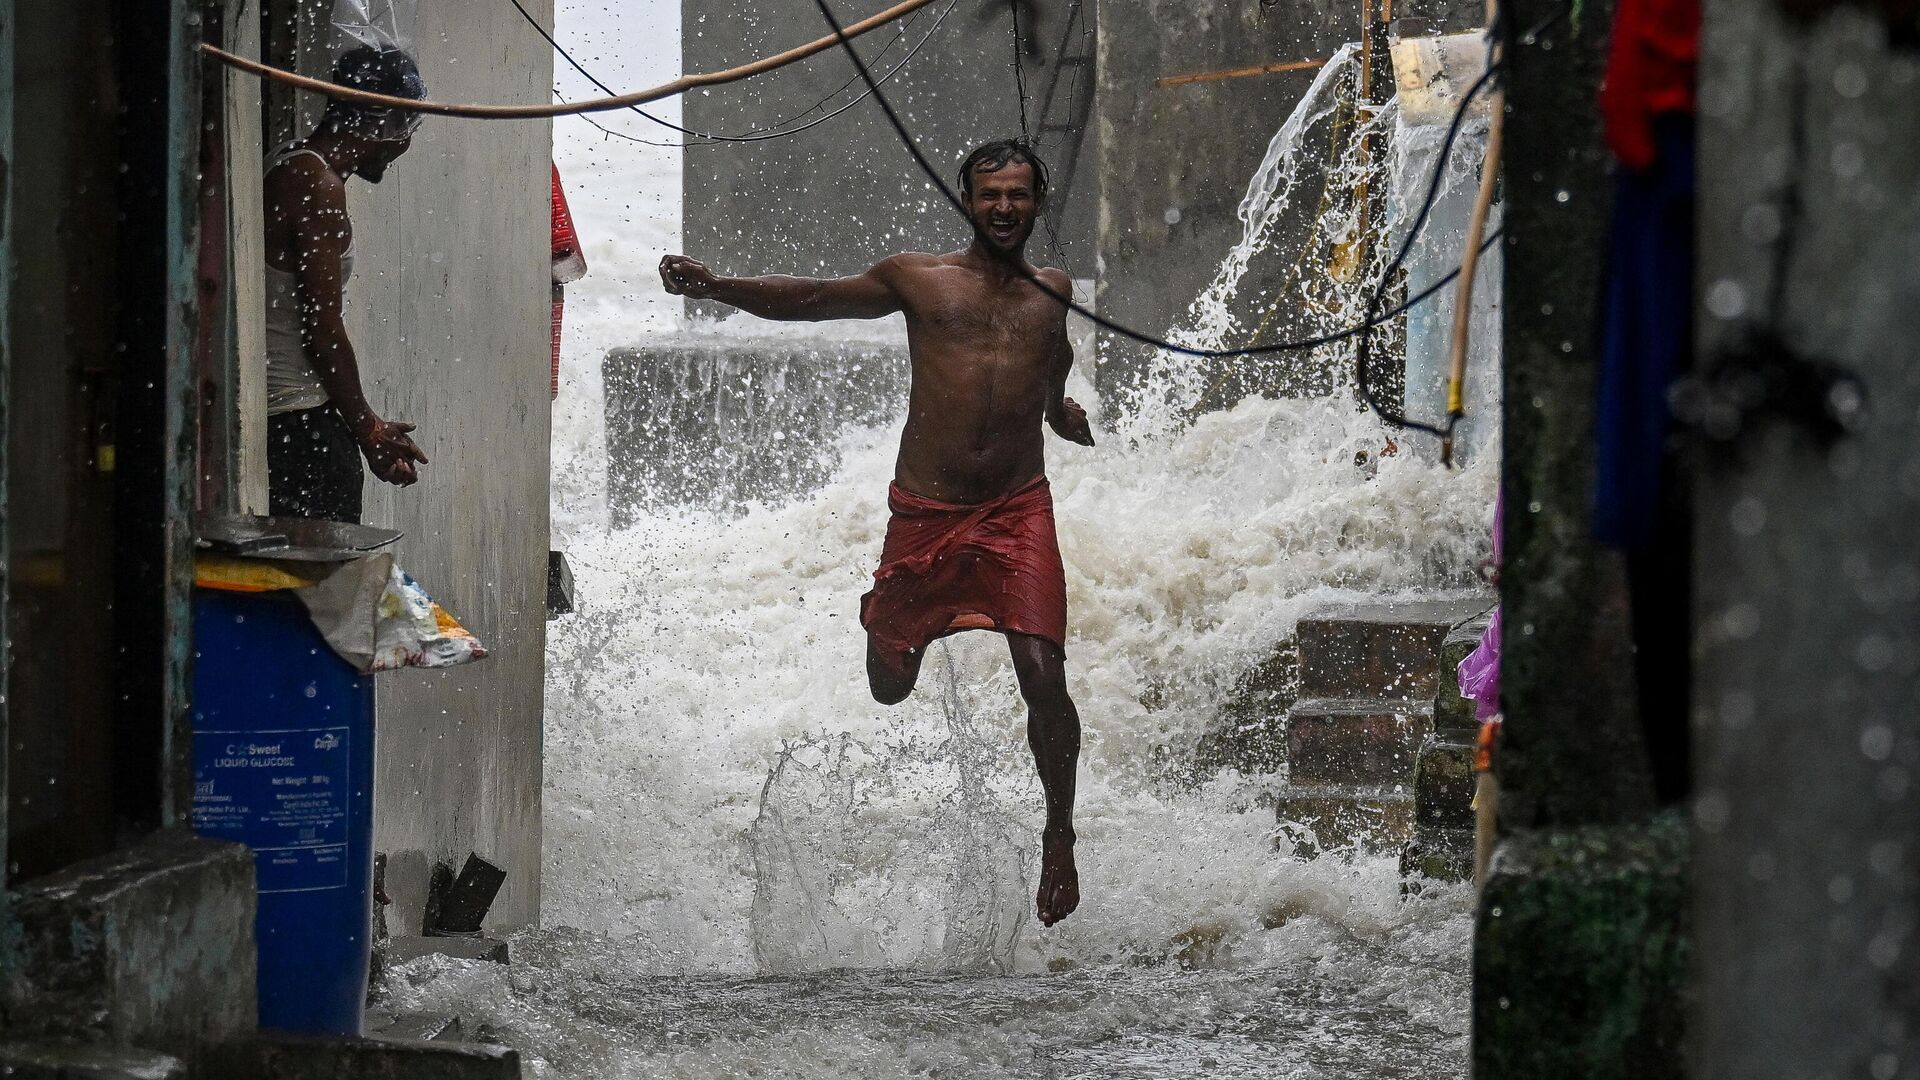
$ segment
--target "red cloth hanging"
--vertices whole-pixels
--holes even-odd
[[[587,268],[556,164],[552,169],[551,193],[552,277],[550,398],[557,398],[559,380],[565,284],[577,280],[586,273]]]
[[[1608,63],[1600,95],[1600,108],[1605,121],[1607,141],[1622,162],[1637,171],[1650,168],[1656,158],[1654,120],[1665,113],[1694,113],[1700,15],[1699,0],[1618,0]]]

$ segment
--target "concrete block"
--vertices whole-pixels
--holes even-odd
[[[460,1042],[277,1036],[219,1046],[208,1051],[197,1071],[197,1080],[465,1080],[521,1080],[518,1053],[508,1047]]]
[[[13,1080],[184,1080],[189,1074],[183,1062],[169,1055],[136,1048],[77,1043],[52,1042],[48,1043],[0,1044],[0,1076]]]
[[[1516,833],[1497,848],[1484,886],[1475,938],[1473,1002],[1473,1076],[1478,1080],[1538,1080],[1542,1077],[1581,1077],[1590,1080],[1676,1080],[1685,1075],[1681,1062],[1689,940],[1686,917],[1689,852],[1687,826],[1676,813],[1649,823]]]
[[[430,954],[436,954],[463,960],[482,960],[505,964],[510,963],[509,947],[506,941],[482,936],[404,936],[391,938],[383,950],[384,964],[396,964]]]
[[[1340,605],[1322,609],[1300,619],[1297,630],[1301,672],[1300,694],[1307,697],[1338,698],[1342,697],[1433,701],[1440,689],[1440,646],[1452,628],[1488,607],[1484,600],[1412,602],[1397,604]]]
[[[1334,786],[1290,786],[1279,798],[1275,815],[1282,831],[1295,844],[1296,854],[1308,857],[1335,850],[1390,851],[1400,847],[1412,833],[1413,799],[1406,793]]]
[[[1288,714],[1287,733],[1289,776],[1293,781],[1310,784],[1348,784],[1404,790],[1412,787],[1418,751],[1433,724],[1427,708],[1408,702],[1318,699],[1298,701]]]
[[[1473,829],[1444,828],[1416,822],[1412,837],[1401,851],[1400,873],[1407,882],[1408,891],[1417,892],[1419,879],[1439,881],[1466,881],[1472,876],[1475,836]]]
[[[1442,641],[1438,677],[1438,691],[1435,701],[1435,727],[1444,732],[1474,732],[1477,728],[1477,703],[1460,695],[1457,674],[1459,666],[1477,646],[1492,614],[1491,610],[1451,629]]]
[[[1476,781],[1473,743],[1451,740],[1435,732],[1428,736],[1421,746],[1416,763],[1414,789],[1417,825],[1472,832],[1475,824],[1472,806]]]
[[[12,913],[19,933],[19,957],[0,985],[0,1007],[9,1035],[16,1038],[68,1038],[176,1050],[251,1033],[256,1023],[255,885],[253,856],[244,846],[196,838],[183,830],[166,830],[133,845],[25,884],[14,892]]]
[[[1241,677],[1227,695],[1218,720],[1203,735],[1194,752],[1193,773],[1203,780],[1230,768],[1247,775],[1271,774],[1283,769],[1286,759],[1286,723],[1288,711],[1298,696],[1299,675],[1298,654],[1292,639],[1286,639],[1258,666]]]
[[[845,426],[893,423],[904,414],[910,372],[904,344],[767,339],[677,338],[669,347],[614,350],[603,361],[610,511],[616,525],[629,524],[640,512],[689,507],[741,513],[750,503],[789,500],[825,484],[839,464],[833,447]]]

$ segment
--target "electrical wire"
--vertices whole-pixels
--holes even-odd
[[[645,139],[611,129],[582,114],[590,125],[611,136],[646,145],[667,148],[690,148],[724,142],[744,143],[763,141],[790,136],[827,122],[851,109],[869,96],[870,91],[866,91],[837,109],[796,128],[781,130],[784,126],[821,108],[860,80],[856,75],[809,108],[766,127],[755,129],[743,135],[708,133],[686,128],[634,106],[630,110],[649,121],[702,141],[692,142],[669,142]],[[569,65],[595,87],[608,94],[615,93],[568,52],[527,10],[519,0],[509,0],[523,18],[554,50]],[[958,2],[954,0],[937,17],[925,36],[879,81],[883,84],[900,71],[929,40]],[[904,38],[920,13],[916,12],[901,25],[901,29],[874,57],[876,63]]]
[[[1087,308],[1052,288],[1019,261],[1007,260],[1015,272],[1068,309],[1104,329],[1137,342],[1180,355],[1206,359],[1220,359],[1304,350],[1360,335],[1363,348],[1369,330],[1430,295],[1457,276],[1457,270],[1422,292],[1418,298],[1386,315],[1372,314],[1361,324],[1311,338],[1235,349],[1213,350],[1178,345],[1111,320]],[[935,187],[962,216],[966,216],[964,205],[927,158],[867,69],[826,0],[814,0],[853,65],[868,84],[897,136]],[[1420,214],[1396,262],[1404,259],[1405,250],[1419,230],[1438,195],[1448,155],[1468,107],[1493,76],[1492,68],[1467,90],[1449,128],[1429,191]],[[1393,421],[1368,394],[1368,403],[1378,415]],[[1398,425],[1438,432],[1437,429],[1408,422]],[[1370,308],[1377,308],[1377,291]]]

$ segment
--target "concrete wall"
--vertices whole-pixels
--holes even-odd
[[[926,181],[871,98],[837,118],[793,137],[748,144],[703,145],[685,151],[683,230],[685,251],[725,272],[834,276],[858,272],[883,257],[904,250],[948,251],[970,242],[968,227]],[[950,175],[973,145],[1020,134],[1008,0],[936,0],[889,50],[880,52],[896,31],[884,26],[860,40],[861,53],[883,73],[920,40],[950,3],[954,10],[909,65],[882,87],[935,165]],[[739,5],[728,0],[682,0],[684,71],[719,69],[817,38],[829,30],[812,3]],[[857,75],[838,49],[765,76],[685,96],[683,123],[694,130],[737,134],[803,111]],[[1031,123],[1036,125],[1072,0],[1020,0]],[[1094,164],[1090,149],[1082,154],[1075,187],[1058,206],[1065,263],[1075,277],[1090,277]],[[1057,123],[1092,92],[1091,65],[1081,71],[1076,95],[1068,95],[1075,74],[1066,71],[1051,112]],[[1050,132],[1038,140],[1040,151],[1057,169],[1068,155],[1064,136]],[[843,24],[871,14],[884,5],[843,0],[834,7]],[[1040,264],[1060,265],[1038,229],[1029,256]],[[1071,51],[1091,53],[1093,41],[1075,30]],[[1090,27],[1095,0],[1083,0],[1081,18]],[[863,88],[856,82],[831,107],[850,101]],[[658,128],[659,138],[679,137]]]
[[[1327,58],[1343,43],[1359,40],[1363,6],[1341,0],[1155,0],[1102,4],[1096,125],[1099,133],[1098,307],[1103,315],[1150,333],[1164,334],[1212,277],[1223,257],[1242,235],[1236,210],[1272,136],[1312,83],[1317,72],[1307,69],[1157,87],[1160,78]],[[1422,0],[1392,5],[1393,16],[1425,18],[1430,31],[1464,29],[1484,22],[1484,5],[1456,0]],[[1098,383],[1105,394],[1131,383],[1147,351],[1102,334]],[[1242,292],[1261,296],[1274,291],[1281,266],[1253,267]],[[1272,366],[1280,361],[1261,357],[1251,363]],[[1290,329],[1281,319],[1270,338]],[[1390,88],[1391,74],[1376,73]]]
[[[400,563],[488,646],[491,655],[479,663],[441,673],[385,675],[380,679],[376,847],[389,853],[387,884],[393,933],[417,932],[430,861],[460,863],[471,849],[504,867],[509,876],[488,924],[501,929],[522,926],[537,917],[540,885],[541,740],[549,463],[549,211],[550,125],[543,121],[484,122],[427,119],[409,152],[378,186],[350,184],[357,256],[348,317],[373,402],[382,415],[419,424],[416,439],[431,459],[418,485],[402,490],[370,482],[366,521],[405,530]],[[550,98],[551,53],[511,5],[421,3],[415,48],[432,95],[445,100],[542,103]],[[528,9],[550,21],[552,0],[536,0]]]
[[[1709,0],[1700,99],[1700,341],[1704,358],[1767,311],[1775,216],[1792,157],[1787,130],[1796,62],[1806,62],[1806,153],[1799,172],[1804,213],[1780,319],[1789,343],[1851,369],[1864,382],[1870,413],[1864,430],[1825,453],[1789,426],[1746,429],[1735,452],[1703,461],[1696,477],[1695,947],[1694,1077],[1920,1077],[1920,804],[1920,667],[1914,645],[1920,610],[1912,527],[1920,517],[1920,456],[1912,439],[1920,392],[1913,344],[1920,339],[1920,219],[1912,201],[1920,166],[1919,54],[1888,49],[1884,29],[1849,7],[1805,32],[1776,23],[1773,6]]]

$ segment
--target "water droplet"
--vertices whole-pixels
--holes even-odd
[[[1859,742],[1861,753],[1873,761],[1886,761],[1891,755],[1895,741],[1893,731],[1885,724],[1874,724],[1861,731]]]
[[[1702,829],[1712,832],[1717,832],[1724,828],[1730,819],[1731,811],[1727,798],[1717,791],[1711,791],[1702,794],[1695,802],[1694,815],[1696,821]]]
[[[1725,320],[1739,319],[1747,311],[1747,296],[1744,287],[1730,279],[1723,278],[1716,281],[1709,287],[1705,300],[1707,308],[1715,317]]]
[[[1861,97],[1868,90],[1868,74],[1861,65],[1851,62],[1843,62],[1834,69],[1832,78],[1835,90],[1844,97],[1852,99]]]

